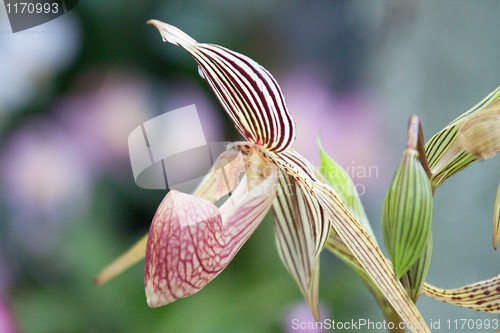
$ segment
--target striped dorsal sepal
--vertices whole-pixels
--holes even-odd
[[[191,54],[198,64],[200,74],[208,83],[236,127],[245,139],[261,146],[270,151],[279,152],[289,149],[293,144],[295,137],[295,123],[286,106],[284,97],[278,84],[272,75],[263,67],[253,60],[243,55],[220,46],[211,44],[199,43],[177,28],[165,23],[155,20],[147,22],[158,28],[164,40],[181,47]]]

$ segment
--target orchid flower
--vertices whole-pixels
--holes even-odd
[[[147,22],[158,28],[164,41],[177,45],[187,51],[197,62],[200,75],[205,79],[245,141],[231,143],[216,163],[218,171],[208,174],[192,195],[170,191],[160,205],[153,220],[148,236],[142,239],[130,250],[103,271],[96,279],[96,283],[102,283],[139,260],[145,253],[145,286],[148,305],[152,307],[161,306],[196,293],[224,269],[271,209],[274,215],[275,233],[279,256],[304,295],[315,318],[319,321],[318,304],[319,256],[332,232],[336,235],[373,283],[404,322],[423,323],[414,328],[413,332],[429,332],[428,327],[402,285],[395,277],[391,264],[387,261],[368,230],[359,223],[333,188],[310,163],[292,149],[296,133],[295,123],[285,104],[285,99],[277,82],[268,71],[250,58],[217,45],[199,43],[176,27],[156,20]],[[219,209],[211,202],[228,192],[232,194]],[[238,176],[245,172],[240,182]]]

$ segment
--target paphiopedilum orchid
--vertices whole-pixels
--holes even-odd
[[[149,23],[157,27],[165,41],[179,46],[188,52],[197,62],[200,75],[206,80],[237,129],[246,141],[232,143],[219,159],[217,167],[225,172],[214,172],[206,176],[192,196],[171,190],[160,205],[153,220],[149,234],[101,274],[97,279],[98,284],[103,282],[138,260],[145,254],[145,286],[148,305],[158,307],[195,293],[201,289],[224,269],[263,219],[269,209],[273,211],[277,246],[280,257],[304,295],[314,316],[319,319],[318,306],[319,255],[331,235],[342,243],[404,322],[423,323],[412,330],[416,332],[429,332],[424,320],[403,287],[396,279],[392,267],[382,254],[369,229],[362,226],[344,204],[341,198],[308,161],[292,150],[296,129],[294,121],[286,106],[284,97],[278,84],[269,72],[250,58],[217,45],[199,43],[177,28],[152,19]],[[211,202],[230,191],[230,197],[219,209]],[[244,171],[246,175],[238,183],[238,175]]]

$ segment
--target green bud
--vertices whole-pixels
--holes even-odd
[[[409,126],[407,148],[388,191],[384,203],[382,223],[384,239],[387,250],[394,266],[395,275],[399,279],[412,267],[421,256],[424,251],[431,233],[432,222],[433,194],[427,173],[421,163],[417,146],[419,135],[419,122],[417,116],[412,116]]]

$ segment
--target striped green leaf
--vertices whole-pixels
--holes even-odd
[[[422,254],[425,248],[431,232],[432,220],[433,194],[428,177],[421,163],[417,149],[418,139],[418,119],[414,115],[410,120],[407,145],[404,155],[385,198],[383,211],[382,224],[385,244],[390,257],[393,263],[395,274],[398,279],[402,277],[418,259]]]
[[[290,149],[295,139],[295,123],[287,109],[284,97],[278,84],[272,75],[263,67],[250,58],[220,46],[211,44],[199,43],[177,28],[165,23],[155,20],[149,20],[148,24],[153,24],[161,33],[163,40],[179,46],[191,54],[198,64],[200,73],[208,83],[236,127],[245,139],[261,146],[270,151],[278,152]]]

